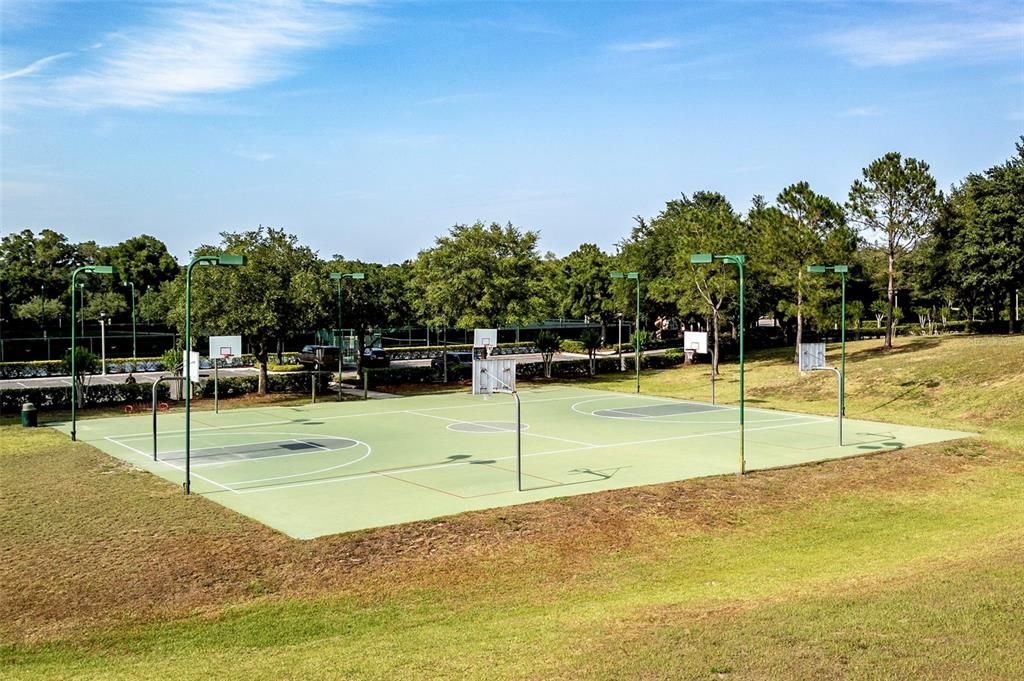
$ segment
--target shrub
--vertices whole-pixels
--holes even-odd
[[[560,339],[560,347],[561,351],[576,354],[586,354],[587,350],[583,342],[578,340],[570,339]]]
[[[24,402],[31,402],[41,410],[64,409],[70,407],[70,388],[65,386],[55,387],[0,390],[0,411],[18,411]],[[141,403],[148,405],[151,401],[152,383],[123,384],[102,384],[90,385],[85,393],[83,406],[96,406]],[[268,374],[268,391],[274,393],[286,393],[309,394],[311,390],[311,375],[305,371],[281,374]],[[237,396],[258,391],[258,375],[222,377],[219,380],[218,392],[220,397]],[[213,396],[214,382],[211,378],[202,383],[193,394],[196,398]],[[328,393],[331,373],[325,372],[318,376],[317,393]],[[166,382],[158,385],[158,399],[167,400],[171,388]]]
[[[419,384],[440,382],[441,376],[431,367],[414,366],[410,367],[393,367],[368,370],[368,388],[408,384]],[[472,370],[470,365],[452,365],[448,367],[448,382],[470,379]]]

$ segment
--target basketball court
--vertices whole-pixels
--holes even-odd
[[[521,491],[517,491],[516,395],[443,394],[360,402],[329,402],[297,407],[275,407],[192,413],[191,490],[296,538],[307,538],[578,494],[734,472],[738,471],[739,413],[733,406],[569,387],[521,390]],[[845,419],[844,446],[837,445],[835,418],[751,408],[746,409],[746,455],[748,471],[844,457],[964,437],[967,433]],[[127,416],[81,421],[77,426],[79,439],[179,487],[184,479],[184,416],[181,410],[159,415],[156,454],[149,416]]]

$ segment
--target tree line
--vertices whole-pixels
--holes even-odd
[[[922,325],[951,320],[1004,322],[1014,332],[1016,295],[1024,282],[1024,136],[1007,162],[972,174],[943,194],[926,162],[891,152],[865,166],[842,204],[817,192],[806,182],[795,182],[770,199],[756,195],[743,215],[720,192],[700,191],[668,200],[658,216],[634,218],[633,227],[611,254],[588,242],[562,258],[539,250],[539,232],[499,223],[456,224],[410,261],[394,264],[362,262],[338,254],[326,259],[282,229],[268,228],[221,233],[219,242],[197,246],[195,255],[226,252],[248,255],[247,267],[195,269],[193,321],[194,334],[242,333],[262,365],[294,331],[337,327],[354,328],[361,339],[366,328],[420,325],[467,328],[524,325],[552,317],[586,318],[607,326],[619,315],[632,316],[638,280],[643,328],[655,330],[705,323],[717,339],[723,326],[734,332],[738,314],[737,269],[726,266],[695,267],[688,261],[691,253],[746,254],[746,320],[773,317],[796,346],[809,328],[830,330],[840,322],[839,289],[836,279],[806,272],[809,264],[848,264],[847,324],[856,328],[867,317],[885,328],[884,347],[891,347],[894,324],[912,313]],[[45,328],[68,317],[70,269],[83,264],[113,264],[119,277],[87,277],[83,314],[93,320],[101,313],[125,316],[133,283],[139,319],[184,329],[184,270],[158,238],[143,234],[112,246],[72,242],[55,230],[24,230],[6,235],[0,242],[0,319]],[[330,272],[365,273],[365,279],[330,279]],[[636,272],[639,279],[611,279],[612,270]]]

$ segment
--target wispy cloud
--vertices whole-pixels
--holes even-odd
[[[249,149],[235,149],[232,153],[237,156],[244,159],[262,163],[273,159],[276,157],[273,153],[262,151],[256,151]]]
[[[917,23],[912,21],[896,24],[857,27],[828,34],[821,39],[825,45],[854,64],[862,66],[898,66],[946,57],[963,57],[975,59],[991,59],[1019,53],[1024,35],[1024,22],[1017,11],[1016,16],[999,19],[976,19],[966,18],[962,21]]]
[[[864,117],[874,117],[882,115],[881,109],[875,106],[860,106],[850,108],[841,112],[839,115],[843,117],[861,118]]]
[[[677,48],[680,44],[678,40],[670,39],[658,39],[649,41],[613,43],[607,48],[615,52],[639,52],[656,51]]]
[[[417,103],[421,105],[427,105],[448,104],[461,103],[480,100],[493,96],[489,93],[484,93],[464,93],[445,95],[441,95],[420,100]]]
[[[58,78],[49,84],[46,95],[52,103],[79,108],[115,107],[136,108],[158,107],[205,95],[239,91],[283,77],[293,70],[292,57],[298,52],[321,45],[335,35],[354,32],[364,25],[364,17],[351,8],[298,0],[224,1],[212,0],[203,4],[187,3],[153,11],[149,24],[124,28],[104,38],[102,48],[96,50],[97,61],[79,73]]]
[[[41,71],[50,64],[66,57],[72,54],[71,52],[64,52],[41,58],[22,68],[6,73],[0,75],[0,81],[16,78],[28,76]]]

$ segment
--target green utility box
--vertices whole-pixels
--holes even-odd
[[[21,416],[21,425],[24,427],[36,427],[38,414],[36,406],[31,403],[26,403],[22,405]]]

